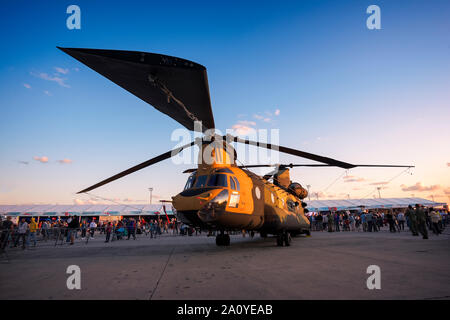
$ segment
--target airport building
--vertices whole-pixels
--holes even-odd
[[[86,205],[0,205],[0,214],[5,216],[20,217],[35,217],[53,220],[62,219],[70,216],[89,217],[89,219],[94,219],[98,221],[109,221],[120,220],[125,217],[129,217],[149,219],[155,219],[159,217],[166,219],[166,215],[170,218],[175,216],[175,211],[170,203],[164,204],[149,204],[145,205],[141,204],[113,205],[104,204]]]
[[[447,208],[447,204],[442,202],[437,202],[421,198],[412,197],[410,198],[384,198],[362,199],[329,200],[314,200],[306,201],[308,205],[307,207],[310,212],[337,211],[351,210],[360,211],[366,209],[393,209],[406,208],[410,205],[414,207],[416,203],[428,207],[432,207],[436,208],[443,207]]]
[[[165,204],[149,204],[145,205],[141,204],[113,205],[104,204],[86,205],[0,205],[0,214],[5,216],[20,217],[37,217],[55,219],[71,216],[92,217],[99,221],[104,221],[119,220],[126,217],[154,219],[159,217],[166,218],[166,214],[169,218],[176,216],[176,211],[169,202]],[[421,198],[375,198],[371,199],[322,200],[310,200],[306,199],[307,204],[307,208],[310,212],[339,211],[345,210],[360,211],[364,209],[392,209],[405,208],[411,205],[420,204],[427,207],[446,207],[447,203],[437,202]]]

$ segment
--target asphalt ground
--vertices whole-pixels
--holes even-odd
[[[377,233],[351,232],[313,232],[311,237],[302,236],[294,238],[290,247],[277,247],[274,238],[231,236],[231,247],[216,247],[215,237],[208,237],[204,234],[197,236],[175,236],[166,234],[154,240],[140,234],[137,240],[122,240],[104,244],[104,235],[98,236],[87,243],[78,239],[74,246],[66,244],[55,246],[53,241],[39,242],[37,247],[23,250],[19,248],[10,249],[0,257],[0,299],[207,299],[407,299],[450,299],[450,226],[439,236],[431,234],[428,240],[412,236],[409,232],[393,233],[383,230]],[[66,272],[69,265],[78,265],[81,271],[81,290],[69,290],[66,283],[69,276]],[[379,266],[381,289],[368,290],[367,285],[367,268],[371,265]]]

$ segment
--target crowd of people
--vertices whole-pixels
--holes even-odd
[[[23,249],[31,245],[36,246],[38,240],[43,241],[51,240],[65,242],[73,245],[76,239],[86,240],[93,239],[98,236],[104,237],[106,243],[111,241],[136,239],[136,234],[140,234],[154,238],[163,234],[184,235],[201,234],[201,230],[192,228],[182,224],[175,218],[145,220],[145,219],[126,218],[113,221],[102,221],[98,222],[93,218],[82,218],[75,216],[65,219],[51,220],[47,219],[38,221],[34,218],[21,218],[15,224],[10,216],[0,222],[0,249],[5,250],[6,246],[17,247],[20,242]],[[428,239],[428,230],[439,236],[449,222],[448,209],[425,208],[418,204],[414,207],[410,206],[405,209],[384,209],[364,210],[356,212],[346,211],[334,211],[314,213],[309,215],[311,231],[318,231],[338,232],[345,231],[368,232],[378,232],[384,227],[388,227],[390,232],[402,232],[407,227],[414,236],[422,235],[423,239]],[[213,235],[210,231],[207,236]]]
[[[165,234],[183,234],[185,228],[176,218],[158,219],[147,220],[143,219],[128,218],[112,221],[101,221],[97,223],[94,218],[85,218],[81,219],[75,216],[65,219],[51,220],[47,219],[37,222],[35,218],[26,219],[21,217],[17,223],[14,223],[9,215],[5,220],[0,221],[0,247],[3,251],[7,246],[17,247],[20,242],[23,249],[31,245],[36,246],[38,240],[46,241],[51,240],[57,241],[61,240],[73,245],[76,239],[86,240],[93,239],[97,236],[105,236],[105,243],[116,240],[131,239],[136,240],[136,234],[142,234],[151,238],[155,238],[160,235]]]
[[[324,213],[314,213],[309,216],[310,222],[311,230],[316,231],[338,232],[343,231],[372,232],[378,232],[384,227],[389,227],[389,232],[397,232],[404,231],[406,225],[414,236],[422,235],[423,239],[428,239],[428,230],[432,231],[435,235],[440,235],[448,223],[448,211],[444,209],[425,208],[417,203],[414,208],[410,205],[405,209],[385,209],[363,210],[359,212],[341,211],[331,211]]]

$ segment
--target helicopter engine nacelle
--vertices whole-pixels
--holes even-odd
[[[305,199],[308,195],[308,191],[304,188],[298,183],[294,182],[289,185],[289,189],[299,198],[301,199]]]

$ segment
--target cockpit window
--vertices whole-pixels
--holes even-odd
[[[200,188],[200,187],[204,187],[206,185],[206,181],[208,176],[204,175],[198,177],[196,182],[195,183],[195,187]]]
[[[188,179],[184,188],[184,190],[186,190],[192,188],[194,184],[195,178],[195,173],[194,173],[190,175]]]
[[[236,185],[233,177],[231,175],[230,178],[230,187],[232,190],[236,190]]]
[[[226,168],[222,168],[217,170],[214,172],[219,173],[228,173],[233,174],[233,173],[230,169]]]
[[[239,191],[240,191],[240,185],[238,179],[235,177],[231,177],[235,182],[236,186],[236,190]]]
[[[211,175],[208,182],[208,186],[216,186],[227,187],[227,175],[221,174],[215,174]]]

